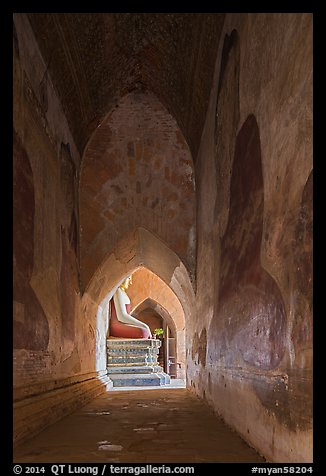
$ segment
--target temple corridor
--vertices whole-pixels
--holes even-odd
[[[313,13],[17,13],[13,14],[13,444],[15,461],[232,462],[311,463],[313,455],[312,380],[313,344],[313,162],[312,157]],[[185,389],[175,385],[184,380]]]
[[[224,462],[264,462],[264,460],[237,435],[215,416],[210,408],[186,390],[187,389],[172,389],[108,392],[47,429],[33,439],[19,447],[15,453],[15,462],[79,462],[148,463],[201,463]]]

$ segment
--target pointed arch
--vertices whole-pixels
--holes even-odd
[[[88,281],[108,252],[113,253],[117,245],[123,238],[139,227],[145,228],[165,242],[181,259],[194,279],[195,272],[196,209],[195,188],[195,176],[192,156],[187,143],[175,120],[153,93],[135,91],[124,96],[108,114],[94,132],[85,149],[81,165],[79,189],[80,207],[80,278],[83,291]]]
[[[133,284],[130,288],[129,296],[133,305],[134,310],[147,301],[151,301],[153,309],[164,318],[169,327],[173,330],[174,336],[175,350],[177,362],[181,364],[181,367],[177,369],[178,374],[181,379],[185,376],[185,315],[182,307],[178,299],[171,289],[156,275],[147,269],[142,268],[133,274]]]
[[[148,308],[153,309],[156,313],[160,315],[166,323],[175,334],[177,328],[172,316],[170,312],[160,303],[155,300],[151,297],[147,297],[141,301],[137,302],[131,311],[132,314],[136,316],[140,312]]]
[[[82,299],[82,306],[85,306],[89,301],[99,305],[106,298],[111,298],[117,288],[125,278],[137,269],[141,267],[145,267],[151,271],[164,281],[171,289],[177,297],[181,305],[186,316],[190,315],[193,307],[194,299],[194,292],[188,272],[185,266],[178,256],[158,238],[146,229],[140,227],[120,241],[114,252],[109,254],[103,261],[91,278],[87,286]]]
[[[175,362],[178,364],[176,369],[178,378],[185,378],[186,357],[185,350],[185,337],[184,314],[182,311],[182,316],[176,316],[175,308],[172,303],[170,306],[168,300],[164,303],[166,307],[163,306],[161,302],[159,302],[153,298],[151,293],[149,293],[149,297],[137,302],[134,307],[133,312],[142,307],[147,305],[163,318],[166,323],[173,333],[172,337],[174,342],[173,346],[175,350]],[[171,347],[165,341],[166,349]]]
[[[185,266],[178,256],[158,238],[144,228],[139,228],[119,242],[114,253],[110,253],[104,260],[93,275],[88,284],[81,301],[82,311],[86,322],[96,330],[95,355],[95,366],[97,371],[104,371],[106,367],[106,340],[108,325],[108,304],[118,286],[122,283],[125,278],[141,267],[145,267],[160,278],[171,290],[177,298],[182,308],[186,320],[190,318],[194,305],[195,295],[189,275]],[[93,353],[91,347],[88,352]]]

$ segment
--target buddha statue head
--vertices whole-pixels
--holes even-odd
[[[128,287],[132,284],[132,275],[131,275],[129,276],[128,276],[120,286],[121,289],[125,291],[129,288]]]

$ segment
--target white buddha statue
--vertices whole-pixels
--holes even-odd
[[[143,322],[130,315],[131,306],[129,298],[126,291],[132,282],[132,277],[128,276],[125,280],[119,287],[115,293],[111,302],[111,314],[109,332],[110,336],[117,337],[142,338],[152,338],[151,332],[149,326]]]

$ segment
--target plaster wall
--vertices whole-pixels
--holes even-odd
[[[227,14],[224,25],[207,116],[196,166],[197,204],[197,274],[196,311],[187,330],[187,375],[189,389],[206,399],[218,413],[270,462],[312,462],[312,152],[312,14]]]

